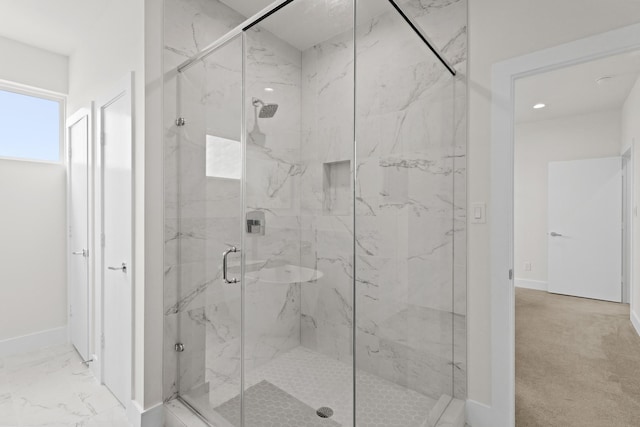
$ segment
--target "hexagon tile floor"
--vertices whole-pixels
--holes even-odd
[[[297,347],[262,366],[247,373],[246,378],[248,393],[257,385],[267,382],[304,405],[312,409],[315,417],[321,424],[303,423],[296,419],[292,420],[295,427],[336,426],[347,427],[353,425],[353,374],[351,366],[347,364],[303,347]],[[357,371],[357,417],[359,426],[368,427],[421,427],[436,404],[436,400],[363,371]],[[225,405],[233,407],[237,414],[239,403],[238,399],[239,389],[239,381],[235,380],[215,389],[210,390],[208,396],[183,396],[188,402],[202,413],[213,417],[223,415],[230,421],[235,417],[229,412],[222,414]],[[319,407],[330,407],[335,413],[328,419],[324,419],[314,414]],[[261,406],[257,406],[255,412],[248,403],[246,416],[260,415]],[[278,427],[288,425],[284,423],[285,414],[280,413]],[[249,425],[262,426],[267,424],[258,423]],[[257,390],[267,389],[262,384]],[[337,424],[326,424],[330,420]]]
[[[312,427],[340,427],[338,423],[328,418],[322,418],[317,415],[315,410],[267,381],[263,381],[247,389],[244,394],[245,401],[245,423],[252,426],[275,427],[297,427],[301,426]],[[217,407],[216,411],[236,426],[240,427],[240,414],[239,410],[240,396],[236,397]]]

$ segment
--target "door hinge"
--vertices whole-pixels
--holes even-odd
[[[69,309],[69,317],[72,317],[73,313],[72,315],[72,307],[70,304]]]
[[[105,144],[105,133],[103,132],[101,132],[100,137],[100,143],[103,147]]]
[[[185,348],[185,347],[183,343],[176,343],[174,347],[174,348],[176,352],[183,352]]]
[[[176,126],[181,127],[185,125],[186,123],[186,122],[185,118],[181,117],[178,117],[175,122],[176,124]]]
[[[100,238],[101,242],[101,247],[105,248],[105,235],[106,234],[102,233]]]
[[[513,269],[509,269],[509,280],[513,280]]]
[[[105,347],[105,337],[103,333],[101,336],[101,348],[104,349]]]

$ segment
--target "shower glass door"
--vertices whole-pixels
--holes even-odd
[[[352,1],[296,0],[244,31],[246,153],[244,191],[245,223],[243,245],[244,263],[244,426],[354,426],[353,382],[354,296],[353,273],[353,169],[354,162],[353,125],[353,5]],[[330,44],[322,44],[327,39],[336,40]]]
[[[223,278],[222,255],[234,247],[240,250],[242,236],[242,37],[238,35],[178,75],[178,112],[184,123],[177,122],[178,214],[178,282],[177,327],[179,339],[184,348],[178,354],[178,392],[184,401],[206,418],[217,425],[240,425],[240,399],[232,400],[241,393],[241,348],[242,340],[241,283],[226,283]],[[227,258],[228,279],[241,277],[241,261],[240,252],[229,251]],[[226,411],[224,418],[218,409],[223,403]]]

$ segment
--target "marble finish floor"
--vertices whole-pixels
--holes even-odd
[[[83,365],[79,356],[69,344],[49,348],[30,353],[0,358],[0,426],[5,427],[39,426],[56,427],[129,427],[124,409],[108,389],[97,382],[89,368]]]
[[[303,347],[297,347],[266,364],[247,373],[247,388],[264,381],[268,381],[312,408],[327,406],[333,409],[334,414],[330,419],[345,427],[352,425],[352,416],[353,400],[352,391],[353,373],[350,365]],[[430,416],[430,412],[436,405],[436,400],[368,373],[357,371],[357,379],[358,425],[365,427],[421,427]],[[182,396],[192,405],[216,424],[227,425],[213,409],[238,395],[240,382],[233,382],[210,391],[208,396]]]

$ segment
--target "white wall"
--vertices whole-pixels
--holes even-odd
[[[144,367],[143,363],[144,351],[144,229],[144,180],[145,162],[144,139],[145,135],[144,108],[144,62],[145,58],[144,41],[144,1],[112,0],[102,16],[91,25],[91,32],[84,35],[79,46],[70,57],[68,110],[70,114],[80,108],[88,106],[89,102],[108,95],[114,86],[133,70],[135,72],[134,89],[134,120],[135,214],[135,243],[134,260],[135,270],[134,322],[135,326],[134,337],[134,393],[136,401],[141,402],[144,391],[143,381]]]
[[[558,118],[556,119],[516,124],[515,133],[514,178],[514,230],[515,236],[514,259],[515,280],[516,286],[547,288],[547,226],[548,162],[553,161],[575,160],[619,156],[621,148],[621,132],[620,128],[621,112],[618,110]],[[523,262],[531,262],[531,270],[525,272]]]
[[[1,202],[0,241],[0,299],[2,306],[0,313],[0,341],[65,326],[67,322],[66,277],[66,173],[64,165],[5,160],[0,160],[0,198]]]
[[[632,255],[632,280],[633,278],[631,301],[631,316],[637,331],[640,335],[640,259],[638,255],[640,248],[640,223],[637,209],[640,199],[640,77],[636,82],[625,103],[622,110],[622,144],[624,147],[633,146],[634,160],[633,170],[634,172],[634,203],[635,211],[633,217],[633,247],[635,251]]]
[[[1,203],[0,240],[0,299],[2,306],[0,313],[0,341],[67,326],[66,279],[66,173],[64,164],[51,164],[9,160],[0,160],[0,199]],[[0,68],[0,79],[65,94],[68,87],[68,58],[4,38],[0,38],[0,57],[2,61]],[[42,73],[43,68],[49,72]]]
[[[469,2],[470,76],[468,186],[469,202],[490,202],[491,91],[491,70],[494,63],[510,58],[635,23],[640,22],[640,2],[634,0],[586,1],[580,0],[565,0],[560,2],[553,0],[526,1],[522,0],[484,0]],[[492,404],[491,385],[491,288],[490,275],[489,221],[485,224],[470,224],[468,238],[468,321],[469,399],[488,405]]]
[[[6,38],[0,37],[0,58],[2,58],[2,65],[0,69],[0,79],[19,83],[64,94],[68,93],[68,70],[69,62],[68,57],[34,47]]]

